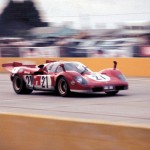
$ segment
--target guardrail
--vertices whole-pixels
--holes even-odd
[[[115,60],[118,62],[118,66],[117,67],[123,74],[127,76],[138,77],[150,77],[150,58],[25,58],[15,57],[13,58],[0,58],[0,69],[0,73],[6,73],[6,71],[1,65],[4,63],[8,63],[16,61],[21,62],[25,64],[40,64],[45,63],[45,62],[47,59],[52,60],[60,60],[75,61],[79,61],[83,63],[87,66],[92,70],[95,71],[99,71],[106,68],[112,68],[113,64],[114,59]]]
[[[83,120],[74,120],[67,118],[60,118],[56,117],[23,115],[7,114],[0,114],[0,149],[5,150],[132,150],[148,150],[150,147],[150,126],[137,126],[118,124],[114,124],[110,123],[93,121]]]

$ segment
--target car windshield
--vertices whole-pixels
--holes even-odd
[[[92,72],[92,71],[81,63],[77,62],[67,62],[69,63],[65,63],[64,66],[65,70],[68,71],[75,71],[82,74],[83,73],[85,73]]]

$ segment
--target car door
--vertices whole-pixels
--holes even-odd
[[[34,89],[36,90],[40,89],[38,90],[53,90],[54,88],[54,84],[55,86],[54,80],[56,73],[56,68],[58,67],[59,63],[60,62],[55,62],[53,63],[48,65],[46,69],[46,73],[45,74],[35,75],[34,74],[33,81]]]
[[[46,74],[48,75],[34,75],[33,80],[33,85],[35,90],[39,90],[37,89],[42,90],[52,90],[53,89],[52,82],[52,75]]]

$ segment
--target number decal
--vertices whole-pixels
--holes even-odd
[[[42,83],[42,88],[48,88],[48,77],[46,76],[42,76],[41,80],[42,78],[41,85]]]
[[[105,78],[97,74],[93,74],[92,77],[94,80],[100,80],[105,79]]]
[[[101,76],[97,75],[93,76],[97,79],[95,80],[101,80]]]
[[[47,75],[42,75],[41,78],[41,88],[48,89],[52,88],[51,87],[51,77]]]
[[[96,81],[109,81],[110,79],[111,78],[105,75],[99,74],[91,74],[93,75],[88,75],[88,77]]]
[[[25,74],[24,79],[26,83],[29,87],[33,87],[33,79],[32,75],[26,75]]]

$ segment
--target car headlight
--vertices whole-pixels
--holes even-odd
[[[75,76],[75,81],[79,83],[80,84],[86,85],[87,83],[87,82],[83,77],[79,76],[77,76],[76,78]]]
[[[119,79],[126,82],[127,81],[124,75],[120,74],[118,76]]]

